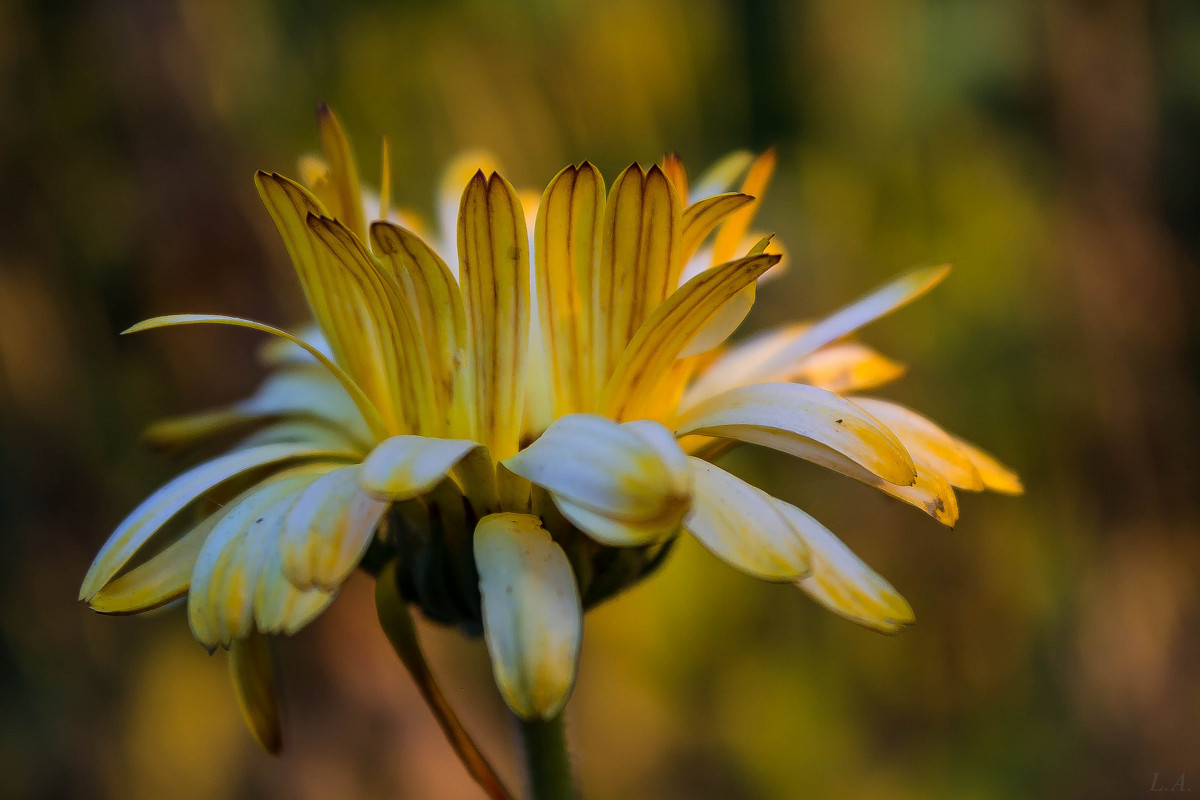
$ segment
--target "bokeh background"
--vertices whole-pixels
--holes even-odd
[[[887,395],[914,405],[1019,469],[1029,490],[1022,499],[969,495],[953,532],[865,487],[760,451],[737,451],[728,462],[825,521],[911,600],[920,624],[897,639],[877,636],[821,611],[795,591],[741,577],[686,542],[659,576],[589,615],[581,679],[569,713],[578,769],[589,798],[1132,798],[1181,775],[1200,785],[1200,443],[1196,257],[1200,241],[1200,5],[1112,0],[687,0],[355,2],[6,0],[0,3],[0,739],[0,796],[27,798],[476,798],[373,620],[368,580],[355,580],[331,611],[285,646],[286,753],[276,760],[259,753],[241,726],[224,664],[194,643],[179,609],[127,620],[95,616],[73,600],[90,557],[124,513],[181,465],[140,445],[140,429],[156,417],[232,401],[258,379],[253,335],[204,328],[118,339],[118,331],[151,314],[222,311],[292,325],[305,316],[282,249],[250,181],[256,167],[293,171],[295,156],[316,146],[313,106],[327,99],[348,126],[367,177],[378,174],[378,134],[390,136],[399,200],[430,212],[439,163],[463,146],[493,148],[516,184],[541,185],[566,162],[590,157],[611,179],[623,165],[677,150],[696,167],[735,147],[777,145],[781,164],[761,217],[791,249],[791,271],[763,296],[746,329],[829,310],[911,265],[954,261],[953,277],[926,300],[868,329],[863,338],[912,367]],[[519,782],[511,735],[480,644],[427,627],[429,650],[453,701],[512,783]]]

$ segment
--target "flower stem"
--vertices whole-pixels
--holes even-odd
[[[394,559],[381,570],[376,582],[376,606],[381,626],[395,651],[410,673],[419,690],[450,743],[469,773],[492,800],[513,800],[513,796],[508,792],[491,766],[465,730],[437,683],[420,649],[411,615],[406,604],[399,594],[396,581],[396,563]]]
[[[531,791],[531,800],[572,800],[576,796],[571,773],[571,767],[562,713],[550,720],[520,721],[522,736]]]

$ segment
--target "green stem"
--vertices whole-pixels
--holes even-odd
[[[573,800],[576,796],[571,773],[571,767],[562,713],[550,720],[520,721],[531,793],[531,800]]]

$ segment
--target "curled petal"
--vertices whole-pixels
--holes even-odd
[[[371,494],[393,500],[406,500],[427,492],[448,474],[458,462],[479,445],[473,441],[446,439],[408,435],[400,435],[388,439],[378,445],[363,462],[361,473],[362,487]]]

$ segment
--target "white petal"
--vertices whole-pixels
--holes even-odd
[[[726,437],[771,447],[829,466],[823,455],[831,451],[890,483],[908,486],[916,479],[916,470],[911,458],[894,434],[852,403],[832,393],[811,386],[783,383],[770,383],[736,388],[711,398],[685,412],[675,425],[676,435],[699,434]]]
[[[555,718],[568,700],[575,680],[582,633],[582,610],[578,587],[565,554],[541,526],[537,516],[505,513],[486,516],[477,524],[473,550],[479,571],[485,636],[495,679],[509,707],[524,720]]]
[[[308,589],[316,587],[329,591],[336,590],[355,568],[372,540],[376,528],[389,503],[371,496],[360,487],[360,465],[352,465],[325,474],[312,483],[300,496],[286,519],[281,547],[283,568],[287,576],[297,588]]]
[[[915,621],[912,609],[888,582],[868,567],[840,540],[813,518],[790,504],[775,500],[776,506],[807,544],[812,562],[812,573],[796,584],[815,600],[836,613],[868,627],[887,633],[895,633]]]
[[[480,446],[473,441],[446,439],[408,435],[390,437],[377,446],[362,464],[361,479],[363,488],[369,493],[394,500],[410,499],[430,490],[449,473],[452,468],[473,449]]]
[[[807,548],[775,506],[772,498],[764,492],[715,466],[699,459],[690,458],[695,494],[682,526],[716,556],[737,569],[759,578],[775,581],[793,581],[808,573],[810,568]]]

